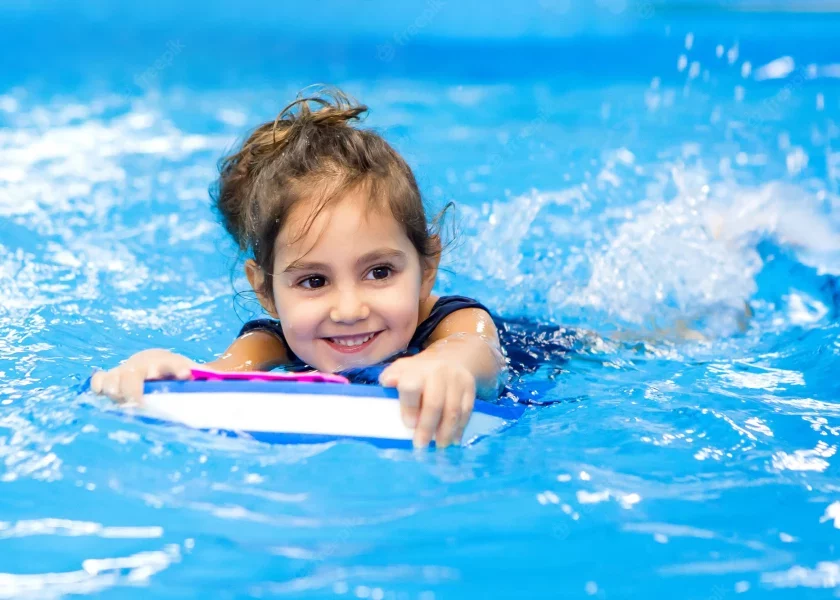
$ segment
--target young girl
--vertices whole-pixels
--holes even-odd
[[[433,439],[440,448],[460,441],[477,396],[496,396],[504,364],[496,328],[485,307],[474,300],[458,296],[437,297],[432,294],[441,253],[440,237],[430,231],[417,183],[408,165],[378,133],[350,126],[367,109],[338,92],[295,100],[273,121],[259,126],[236,152],[222,161],[215,204],[226,228],[243,251],[253,256],[245,263],[246,276],[264,310],[273,318],[248,322],[226,352],[207,367],[223,371],[268,370],[280,366],[335,372],[392,361],[379,376],[379,384],[397,388],[405,426],[414,429],[414,445],[423,448]],[[188,379],[196,362],[160,348],[137,353],[117,368],[94,374],[91,389],[121,401],[140,401],[145,379]]]

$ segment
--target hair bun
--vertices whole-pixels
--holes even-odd
[[[283,109],[275,119],[273,132],[277,133],[278,129],[283,130],[296,125],[301,126],[308,124],[331,126],[347,126],[350,121],[360,120],[360,116],[368,111],[368,107],[357,102],[340,90],[326,86],[319,85],[306,88],[299,93],[297,98]],[[318,106],[315,110],[311,109],[313,104]]]

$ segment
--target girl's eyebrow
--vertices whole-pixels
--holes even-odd
[[[396,249],[386,248],[380,248],[367,253],[360,257],[356,262],[356,267],[380,260],[390,259],[393,260],[402,260],[406,256],[404,252]],[[330,271],[330,266],[324,263],[312,262],[294,261],[285,268],[283,272],[306,271]]]
[[[287,266],[284,270],[284,273],[287,273],[297,271],[329,271],[329,266],[323,263],[311,262],[294,261]]]
[[[380,248],[367,253],[358,259],[356,262],[357,267],[362,265],[380,260],[390,259],[393,260],[400,260],[405,258],[405,252],[396,249],[386,248]]]

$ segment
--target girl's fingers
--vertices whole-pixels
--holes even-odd
[[[121,380],[121,369],[117,368],[109,372],[103,384],[103,393],[115,401],[121,402],[122,398],[120,390]]]
[[[389,387],[396,387],[398,383],[402,365],[400,361],[398,360],[383,370],[379,377],[379,382],[382,386]]]
[[[167,361],[148,366],[146,378],[154,380],[161,379],[169,379],[186,380],[192,378],[191,369],[195,366],[193,362],[182,357],[174,357]]]
[[[97,382],[98,384],[98,388],[97,393],[104,395],[108,395],[108,391],[112,388],[112,381],[114,376],[113,371],[108,371],[103,373],[102,373]]]
[[[119,389],[121,398],[126,402],[141,403],[143,394],[144,374],[136,369],[129,368],[123,370],[120,379]]]
[[[197,365],[189,360],[186,359],[182,361],[182,364],[179,364],[174,373],[174,377],[179,380],[188,380],[192,379],[192,375],[191,370]]]
[[[399,396],[401,415],[404,425],[408,428],[413,429],[417,427],[421,402],[421,395],[423,390],[422,379],[415,376],[406,376],[401,379],[397,385]]]
[[[141,360],[137,355],[131,360],[109,371],[97,371],[91,378],[90,388],[94,393],[103,394],[118,402],[125,401],[141,402],[145,380],[172,379],[185,380],[192,379],[191,369],[196,368],[196,363],[184,357],[164,354],[153,358],[147,356]]]
[[[146,370],[145,380],[156,380],[160,379],[165,378],[165,375],[161,373],[161,370],[158,365],[149,365]]]
[[[425,384],[422,389],[422,401],[418,423],[414,437],[414,447],[419,448],[426,448],[439,425],[445,398],[445,388],[442,377],[432,376],[425,379]]]
[[[90,383],[90,388],[93,393],[98,394],[102,393],[102,383],[105,377],[106,372],[102,371],[97,371],[92,375]]]
[[[412,429],[416,427],[420,402],[420,397],[422,389],[422,380],[414,376],[403,376],[401,362],[397,361],[388,367],[380,374],[379,383],[386,387],[396,387],[399,395],[401,417],[405,426]]]
[[[440,421],[435,436],[436,447],[441,448],[445,448],[453,442],[461,425],[462,403],[463,387],[458,385],[457,382],[450,382],[445,391],[445,400]]]
[[[475,397],[475,390],[474,386],[468,386],[462,395],[461,400],[461,421],[454,440],[459,444],[461,444],[465,428],[468,424],[474,407]]]

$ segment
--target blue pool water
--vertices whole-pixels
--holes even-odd
[[[562,0],[543,0],[526,9],[471,2],[407,3],[379,14],[360,13],[326,1],[328,19],[257,3],[253,13],[194,3],[113,6],[91,0],[69,9],[16,1],[0,10],[0,52],[9,58],[0,72],[0,598],[53,598],[75,594],[107,598],[318,597],[421,599],[498,597],[627,598],[833,597],[840,588],[840,481],[838,477],[840,312],[840,19],[834,15],[736,12],[739,2],[662,4],[627,0],[600,0],[584,8]],[[459,206],[450,223],[457,232],[438,290],[476,296],[525,332],[516,351],[533,353],[544,365],[516,383],[544,388],[550,406],[529,409],[516,427],[469,448],[421,455],[351,443],[306,447],[272,446],[139,422],[73,390],[96,367],[108,367],[137,350],[161,345],[206,361],[221,351],[255,310],[232,247],[213,218],[207,194],[217,160],[248,127],[274,116],[299,88],[321,80],[339,85],[372,107],[367,124],[382,131],[410,161],[432,208],[453,199]]]

